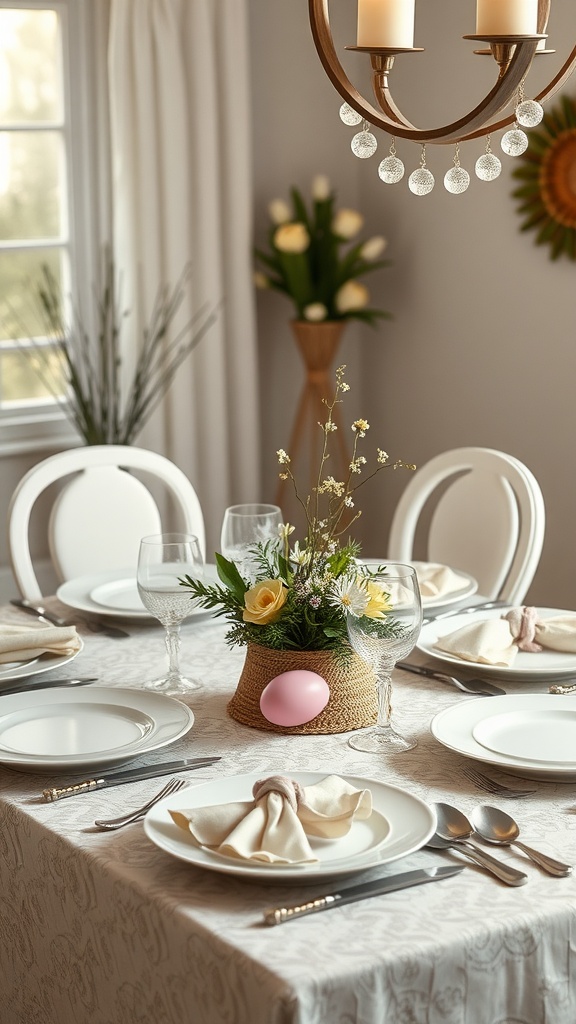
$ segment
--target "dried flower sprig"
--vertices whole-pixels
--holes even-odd
[[[342,545],[342,538],[361,514],[355,503],[356,492],[385,467],[415,469],[401,460],[391,463],[386,452],[378,447],[375,469],[366,471],[367,459],[357,449],[370,428],[367,420],[359,419],[352,424],[354,438],[352,455],[345,479],[340,482],[326,472],[331,438],[337,427],[334,417],[336,407],[349,387],[344,378],[345,365],[337,368],[335,392],[332,399],[324,403],[327,410],[326,421],[319,424],[323,432],[323,443],[316,483],[310,495],[302,498],[292,471],[290,455],[281,448],[277,453],[281,478],[290,480],[306,516],[307,528],[303,542],[290,540],[295,528],[286,522],[280,527],[277,541],[254,545],[252,550],[253,566],[249,580],[243,577],[234,563],[216,554],[218,573],[222,585],[209,585],[188,577],[182,581],[200,605],[226,617],[231,625],[226,638],[231,645],[254,643],[273,649],[329,650],[339,657],[348,657],[351,653],[346,624],[346,612],[365,616],[379,623],[378,628],[389,632],[397,628],[394,618],[389,615],[388,595],[371,579],[369,569],[358,564],[359,545],[351,539]]]
[[[124,389],[122,381],[122,323],[130,314],[120,306],[114,261],[106,253],[101,287],[96,295],[97,327],[95,340],[91,338],[78,312],[74,312],[71,324],[66,324],[62,308],[60,287],[48,265],[43,265],[37,295],[42,316],[59,355],[56,367],[50,355],[54,348],[29,338],[23,348],[46,389],[59,404],[87,444],[132,444],[172,383],[179,368],[217,319],[217,310],[202,306],[169,340],[169,333],[177,318],[190,268],[186,267],[174,288],[162,287],[157,294],[149,321],[145,327],[132,378]],[[65,394],[63,390],[60,370],[64,375]]]

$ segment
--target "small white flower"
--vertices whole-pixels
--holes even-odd
[[[358,586],[357,582],[346,577],[341,577],[333,582],[328,599],[329,603],[333,606],[342,608],[346,612],[358,617],[363,615],[368,603],[369,598],[364,589]]]
[[[313,178],[312,185],[312,195],[314,200],[319,201],[324,201],[329,198],[331,189],[329,178],[325,175],[319,174]]]
[[[364,221],[362,214],[352,209],[341,208],[336,213],[332,223],[332,230],[337,236],[345,240],[353,238],[362,228]]]
[[[283,224],[291,220],[292,213],[290,207],[284,199],[277,198],[279,199],[273,199],[269,204],[268,209],[271,220],[276,224],[279,225]]]
[[[316,302],[305,306],[303,311],[305,320],[313,322],[319,322],[325,320],[329,314],[327,308],[322,302]]]
[[[310,236],[304,223],[298,222],[281,224],[275,232],[273,241],[275,246],[280,252],[302,254],[310,246]]]
[[[389,457],[388,453],[381,449],[377,447],[377,462],[384,465],[388,461]]]
[[[295,527],[288,523],[278,525],[278,535],[280,540],[286,541],[289,535],[295,531]]]
[[[358,281],[354,280],[349,280],[340,288],[336,294],[335,299],[336,308],[340,313],[344,313],[363,308],[368,304],[370,295],[367,287]]]
[[[360,249],[360,257],[368,261],[376,260],[385,250],[387,246],[387,241],[381,236],[374,236],[366,241]]]
[[[289,464],[291,460],[287,453],[282,449],[278,449],[276,455],[277,453],[278,462],[281,464]]]

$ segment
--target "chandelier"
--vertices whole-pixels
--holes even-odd
[[[369,55],[372,73],[372,85],[378,108],[362,96],[348,77],[338,57],[330,28],[329,0],[309,0],[309,15],[314,42],[325,71],[344,101],[340,109],[341,120],[349,126],[362,126],[351,142],[352,152],[362,160],[374,155],[378,144],[371,128],[377,127],[391,136],[390,154],[379,164],[378,175],[388,185],[404,178],[405,169],[395,150],[396,137],[419,143],[421,147],[420,166],[408,177],[410,191],[419,195],[427,194],[434,186],[434,177],[426,165],[426,146],[453,144],[455,148],[453,165],[445,174],[444,185],[448,191],[456,194],[466,191],[470,181],[469,173],[460,165],[459,146],[463,142],[482,137],[487,138],[485,153],[476,161],[475,174],[483,181],[495,180],[501,172],[501,162],[491,149],[491,134],[512,124],[512,128],[501,137],[502,151],[510,156],[519,156],[527,149],[529,141],[524,128],[534,128],[544,117],[541,104],[561,88],[576,67],[576,45],[554,79],[532,99],[525,99],[524,82],[535,57],[556,52],[545,48],[551,0],[477,0],[476,33],[463,37],[484,45],[473,53],[492,56],[497,66],[496,83],[473,109],[449,124],[424,128],[415,127],[403,114],[393,98],[390,84],[396,59],[423,51],[414,45],[414,0],[358,0],[357,45],[344,48]],[[504,114],[504,110],[513,101],[513,113]]]

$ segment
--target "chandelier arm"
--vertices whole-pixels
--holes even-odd
[[[494,129],[486,123],[507,104],[526,75],[535,54],[537,45],[537,39],[519,40],[516,44],[509,64],[501,72],[496,84],[482,101],[471,111],[460,119],[442,127],[422,130],[415,127],[402,115],[393,100],[387,85],[387,73],[376,71],[374,85],[381,112],[369,104],[349,80],[338,58],[331,33],[329,19],[328,0],[309,0],[309,13],[312,33],[319,57],[331,82],[344,99],[366,120],[390,134],[414,141],[447,144],[485,134]],[[548,0],[543,0],[542,13],[543,18],[548,7]]]
[[[576,45],[558,73],[542,91],[533,97],[536,101],[540,102],[548,100],[562,87],[572,74],[576,68]],[[502,129],[515,121],[515,114],[513,113],[506,118],[488,125],[484,128],[474,132],[469,133],[462,137],[461,141],[467,141],[481,137],[487,134]]]

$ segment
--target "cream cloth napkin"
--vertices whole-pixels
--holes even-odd
[[[466,661],[498,666],[511,667],[519,650],[532,653],[540,652],[543,648],[566,653],[576,653],[576,613],[569,613],[540,620],[534,607],[523,607],[511,610],[500,618],[479,621],[466,625],[451,633],[438,639],[434,646],[439,650]]]
[[[417,566],[417,576],[422,597],[441,597],[461,590],[469,583],[468,579],[445,565],[434,563],[426,563]]]
[[[257,782],[253,788],[254,801],[223,804],[169,812],[177,825],[190,832],[195,843],[229,856],[273,864],[294,864],[318,861],[309,843],[308,836],[336,839],[347,834],[355,820],[367,819],[373,810],[370,790],[356,790],[339,776],[332,775],[309,787],[303,787],[289,777],[277,775]]]
[[[13,625],[0,624],[0,664],[16,661],[26,661],[45,653],[63,656],[70,655],[81,649],[81,641],[74,626],[66,627],[29,627]]]

